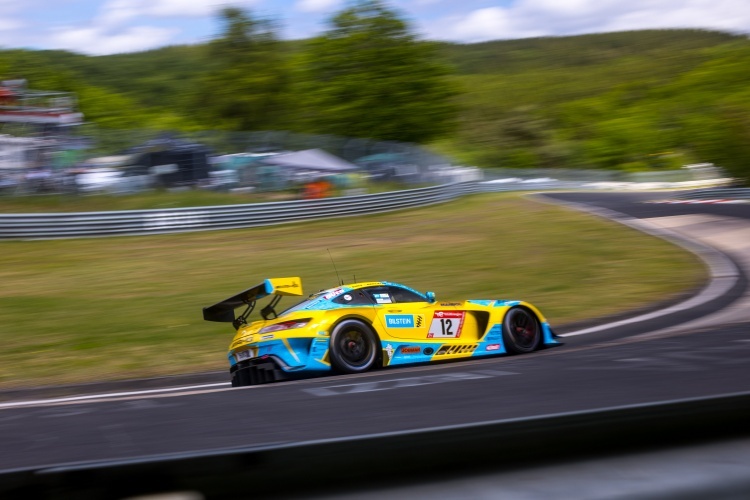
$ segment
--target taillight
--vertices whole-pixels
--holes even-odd
[[[306,319],[285,321],[280,323],[273,324],[262,328],[258,333],[265,333],[274,332],[293,329],[297,329],[303,327],[309,323],[310,319]]]

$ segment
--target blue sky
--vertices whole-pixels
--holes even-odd
[[[0,0],[0,48],[63,49],[93,55],[140,51],[168,45],[204,42],[215,36],[220,26],[215,14],[224,4],[249,9],[253,14],[277,20],[283,39],[307,38],[325,29],[332,14],[346,6],[348,0]],[[750,30],[750,0],[407,0],[391,1],[387,4],[399,11],[423,38],[463,42],[577,34],[652,28],[701,28],[748,34]]]

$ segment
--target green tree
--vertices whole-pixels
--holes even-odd
[[[378,0],[361,0],[335,15],[330,21],[330,29],[320,36],[312,40],[303,58],[302,82],[299,91],[304,96],[307,122],[314,131],[340,135],[417,142],[424,142],[452,130],[457,109],[454,99],[458,93],[457,88],[450,78],[450,69],[440,62],[433,44],[417,40],[404,20]]]
[[[234,130],[260,130],[272,128],[283,121],[289,78],[286,60],[273,23],[268,20],[255,18],[240,8],[228,7],[222,10],[220,15],[224,25],[222,36],[212,41],[210,45],[211,62],[203,76],[197,79],[193,106],[203,122],[214,128]]]

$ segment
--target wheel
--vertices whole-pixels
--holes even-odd
[[[358,320],[350,319],[343,321],[335,326],[331,334],[329,353],[331,365],[335,370],[345,373],[360,373],[369,370],[376,362],[378,351],[378,343],[375,335],[369,326]]]
[[[519,307],[514,307],[508,311],[503,322],[503,339],[505,344],[506,350],[510,353],[518,354],[532,352],[537,348],[541,340],[541,329],[536,317],[529,310]]]

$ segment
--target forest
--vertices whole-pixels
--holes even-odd
[[[217,38],[201,45],[163,47],[152,51],[95,57],[62,51],[0,49],[0,78],[26,78],[31,88],[75,91],[86,120],[103,129],[138,129],[183,131],[220,130],[280,130],[421,143],[462,163],[481,167],[611,169],[635,172],[678,168],[684,164],[712,162],[746,183],[750,177],[750,41],[746,36],[702,30],[654,30],[457,44],[420,40],[407,22],[377,0],[364,0],[333,15],[328,30],[314,39],[290,41],[280,40],[272,21],[255,17],[250,11],[229,7],[217,13]]]

